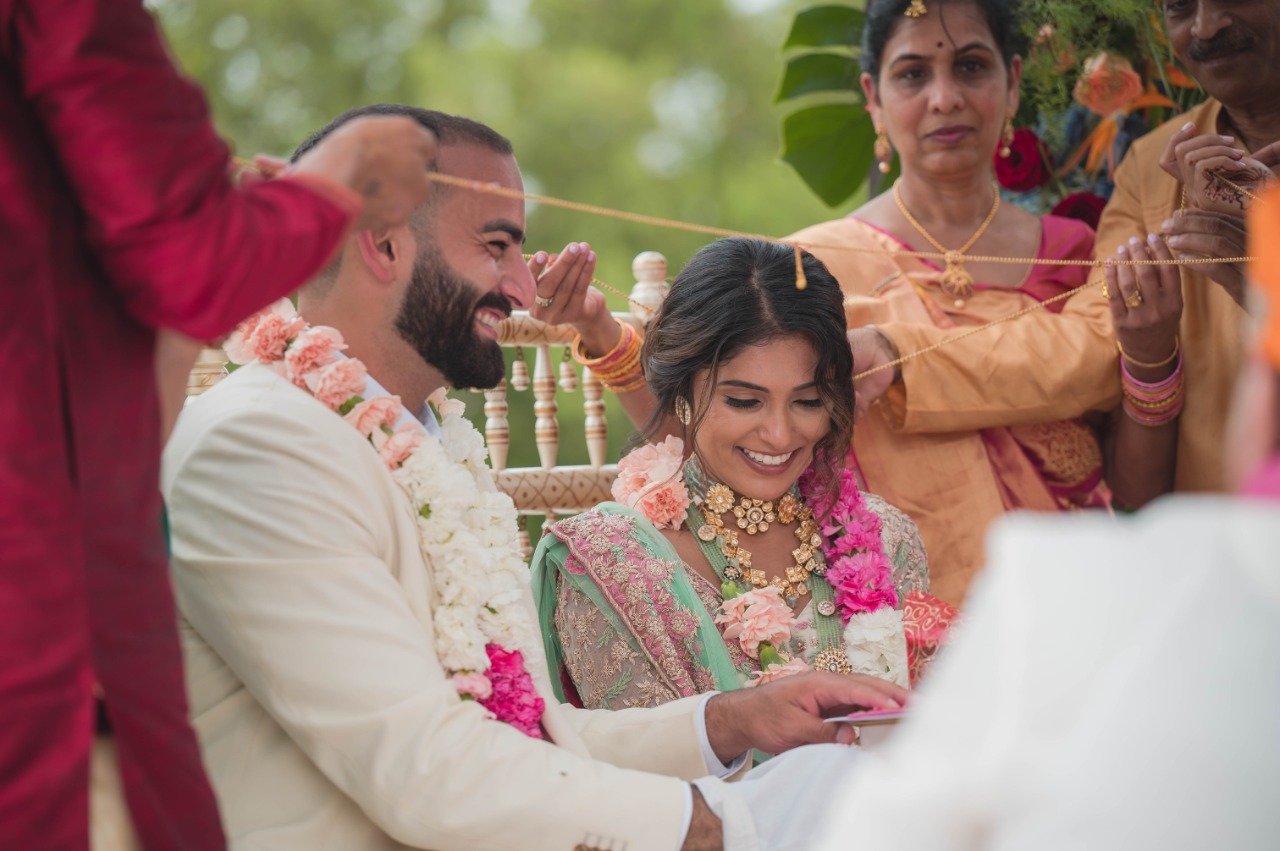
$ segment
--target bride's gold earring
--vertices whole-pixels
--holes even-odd
[[[683,424],[687,426],[691,420],[691,409],[687,400],[682,397],[677,397],[674,404],[676,418]]]
[[[999,156],[1006,159],[1010,157],[1011,153],[1011,147],[1014,137],[1014,128],[1012,122],[1013,113],[1007,115],[1003,131],[1002,140],[1003,144],[999,151]]]
[[[893,148],[883,127],[877,127],[877,134],[874,146],[874,154],[878,163],[877,168],[881,174],[888,174],[891,168],[891,164],[893,153]]]

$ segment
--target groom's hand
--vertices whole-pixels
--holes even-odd
[[[759,687],[718,694],[709,699],[706,709],[706,722],[709,741],[716,755],[727,764],[752,747],[774,754],[807,744],[835,742],[852,745],[855,732],[846,724],[823,724],[823,718],[840,716],[864,709],[898,709],[906,704],[908,690],[874,677],[816,672],[809,672],[783,678]]]
[[[693,811],[688,831],[680,851],[719,851],[724,848],[722,821],[711,809],[696,786],[690,785],[693,803]]]

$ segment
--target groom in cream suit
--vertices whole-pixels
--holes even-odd
[[[437,591],[408,500],[368,442],[341,417],[264,365],[250,364],[237,371],[185,411],[165,452],[164,488],[173,528],[173,568],[194,721],[234,849],[627,849],[631,851],[768,846],[770,833],[741,808],[726,807],[722,782],[695,778],[739,772],[751,747],[775,751],[850,736],[818,718],[856,706],[893,707],[905,698],[901,690],[874,680],[812,673],[749,691],[691,698],[656,708],[595,713],[556,705],[542,656],[526,660],[538,691],[547,702],[540,741],[493,719],[474,701],[461,701],[435,653],[433,617]],[[441,186],[405,226],[352,234],[336,260],[300,294],[299,311],[310,324],[335,326],[370,373],[364,397],[396,393],[432,435],[439,431],[424,399],[440,386],[492,386],[504,373],[494,325],[513,309],[590,280],[595,258],[585,245],[570,245],[547,270],[544,254],[530,267],[522,260],[523,201]],[[521,190],[523,184],[508,141],[481,124],[424,110],[384,106],[352,111],[318,133],[301,151],[353,116],[374,111],[410,114],[439,138],[438,171]]]

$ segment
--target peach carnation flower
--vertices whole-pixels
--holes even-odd
[[[1087,60],[1072,94],[1075,100],[1098,115],[1106,117],[1124,109],[1143,92],[1142,79],[1134,70],[1128,60],[1114,56],[1104,51]]]
[[[337,353],[347,348],[340,332],[335,328],[327,326],[317,326],[300,333],[289,348],[284,357],[287,378],[298,387],[306,387],[305,375],[335,361]]]
[[[610,490],[617,501],[637,510],[657,528],[679,528],[691,503],[691,499],[681,474],[683,463],[683,441],[669,435],[662,443],[643,445],[630,453],[618,463],[618,476]]]
[[[460,400],[447,398],[447,388],[441,387],[428,396],[427,401],[436,411],[440,418],[457,415],[459,416],[465,413],[465,403]]]
[[[386,465],[390,469],[396,469],[419,447],[425,435],[420,426],[405,422],[389,435],[380,429],[375,430],[371,435],[373,444]]]
[[[305,374],[305,383],[317,400],[335,411],[354,396],[359,395],[364,389],[367,371],[363,363],[358,360],[343,358]]]
[[[796,657],[783,664],[774,664],[769,666],[767,670],[752,672],[752,679],[746,683],[746,687],[754,687],[788,676],[810,670],[809,666],[803,659]]]
[[[487,699],[493,694],[493,685],[485,673],[456,673],[451,679],[458,693],[465,696],[469,695],[478,701]]]
[[[305,321],[297,314],[292,305],[287,299],[283,299],[245,321],[225,340],[224,349],[233,363],[244,364],[256,359],[268,364],[282,359],[289,341],[300,334],[306,327]]]
[[[362,436],[369,437],[384,426],[394,428],[401,415],[403,409],[399,396],[392,395],[365,400],[357,404],[344,417]]]
[[[782,598],[781,591],[774,585],[746,592],[723,602],[723,613],[715,617],[716,623],[727,625],[723,633],[724,638],[738,640],[744,652],[752,658],[759,658],[759,644],[765,641],[776,647],[789,639],[795,622],[794,613]]]

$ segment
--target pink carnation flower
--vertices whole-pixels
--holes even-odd
[[[418,448],[424,438],[424,433],[420,426],[410,423],[404,423],[389,435],[379,427],[371,435],[372,441],[380,456],[389,469],[395,470]]]
[[[447,388],[441,387],[428,396],[427,400],[436,411],[441,419],[452,416],[465,414],[465,403],[460,400],[447,398]]]
[[[499,720],[509,724],[533,738],[542,738],[540,723],[546,704],[536,693],[531,677],[526,670],[522,654],[518,651],[508,651],[495,644],[490,644],[485,647],[491,663],[487,675],[492,685],[492,695],[478,701]]]
[[[456,673],[451,679],[459,695],[468,695],[480,702],[487,699],[493,694],[493,686],[485,673]]]
[[[358,360],[343,358],[305,374],[305,383],[318,401],[330,408],[336,410],[354,396],[359,395],[364,389],[367,372],[363,363]]]
[[[343,418],[365,437],[370,437],[376,432],[381,432],[382,427],[394,428],[401,415],[403,409],[399,396],[392,395],[365,400],[360,402],[349,412]]]
[[[797,657],[790,660],[783,664],[770,665],[766,671],[760,671],[752,672],[752,679],[745,684],[748,688],[758,686],[785,677],[810,670],[809,666],[804,660]]]
[[[631,452],[618,463],[619,474],[612,487],[612,494],[617,501],[637,510],[657,528],[679,528],[692,501],[681,476],[683,464],[683,441],[670,435],[662,443],[644,445]]]
[[[342,335],[337,329],[327,326],[316,326],[299,334],[284,356],[286,375],[291,382],[300,387],[306,387],[305,375],[335,361],[338,353],[346,348]]]
[[[752,658],[759,658],[759,646],[761,642],[767,642],[776,647],[788,640],[795,622],[794,613],[782,598],[781,591],[772,585],[746,592],[723,602],[723,613],[715,617],[716,623],[727,625],[722,635],[727,639],[737,639],[745,653]]]
[[[283,359],[288,342],[299,335],[306,327],[305,321],[299,317],[288,299],[283,299],[263,311],[246,320],[224,341],[224,349],[233,363],[244,364],[256,359],[267,364]]]
[[[880,550],[872,550],[838,558],[829,565],[825,575],[835,591],[835,600],[843,623],[847,624],[853,614],[875,611],[886,606],[894,607],[897,603],[897,594],[893,584],[892,565]]]

